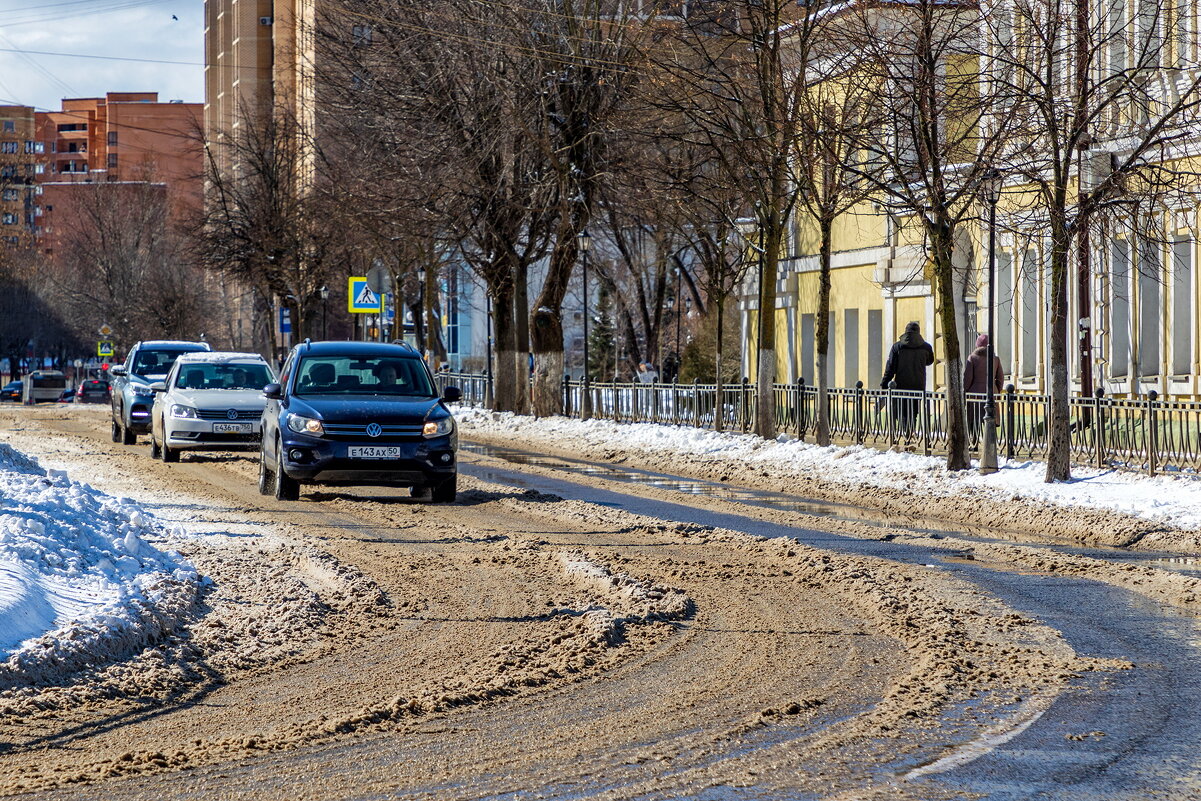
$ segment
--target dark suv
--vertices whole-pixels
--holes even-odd
[[[306,342],[291,350],[281,371],[280,383],[265,386],[266,404],[263,415],[259,491],[285,501],[299,498],[300,484],[409,486],[416,497],[428,492],[434,501],[451,502],[456,498],[456,462],[457,432],[453,417],[443,402],[455,402],[462,396],[458,388],[448,388],[440,399],[427,365],[410,346],[355,342]]]

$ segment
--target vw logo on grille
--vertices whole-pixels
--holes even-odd
[[[366,430],[366,434],[372,438],[376,438],[382,435],[383,431],[382,426],[376,423],[367,424]]]
[[[233,409],[229,409],[226,413],[226,417],[230,420],[234,420],[238,419],[239,414],[237,410]]]

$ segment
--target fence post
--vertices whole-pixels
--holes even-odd
[[[1095,444],[1097,466],[1100,468],[1105,466],[1106,442],[1106,423],[1104,411],[1105,407],[1104,400],[1105,391],[1102,386],[1095,389]]]
[[[680,422],[679,395],[679,388],[678,377],[674,377],[671,389],[672,393],[673,424],[679,426]]]
[[[797,378],[795,389],[796,400],[794,409],[796,429],[796,435],[799,440],[804,441],[805,433],[807,428],[805,414],[805,382],[802,376]]]
[[[742,391],[739,403],[739,411],[740,423],[742,427],[742,434],[746,434],[749,422],[751,424],[751,410],[748,409],[751,404],[751,380],[745,376],[742,376]]]
[[[570,374],[564,374],[563,381],[564,415],[569,418],[572,417],[571,390],[570,383]]]
[[[929,457],[932,453],[931,448],[931,419],[930,410],[931,394],[923,388],[922,393],[922,410],[923,442],[924,455]]]
[[[863,418],[864,390],[864,386],[862,381],[857,381],[855,387],[854,412],[855,417],[854,424],[854,441],[858,444],[862,445],[864,441]]]
[[[1014,460],[1016,455],[1015,446],[1015,422],[1016,400],[1016,390],[1013,384],[1008,384],[1005,389],[1006,395],[1006,456],[1008,460]]]
[[[1157,390],[1151,390],[1148,395],[1148,399],[1145,408],[1145,429],[1147,433],[1146,439],[1148,454],[1148,474],[1154,476],[1156,471],[1157,451],[1158,445],[1156,403],[1158,396]]]

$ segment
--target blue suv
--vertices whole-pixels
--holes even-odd
[[[446,403],[459,400],[462,392],[451,386],[440,398],[433,378],[417,351],[407,345],[357,342],[306,342],[291,350],[281,371],[279,383],[265,386],[266,403],[263,415],[259,481],[259,492],[283,500],[297,500],[301,484],[407,486],[415,497],[428,493],[434,502],[453,502],[456,496],[457,470],[457,428]]]

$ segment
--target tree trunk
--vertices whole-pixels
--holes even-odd
[[[942,326],[945,362],[947,446],[947,470],[957,471],[970,468],[967,446],[967,434],[965,400],[963,381],[963,365],[956,312],[954,270],[953,263],[954,229],[946,226],[936,231],[932,240],[940,322]]]
[[[766,222],[766,235],[763,240],[762,267],[759,284],[758,355],[756,378],[756,400],[755,433],[765,439],[774,439],[776,435],[774,386],[776,375],[775,287],[777,279],[781,233],[780,226],[773,213],[770,220],[760,220],[761,225]]]
[[[1050,401],[1050,418],[1048,422],[1048,442],[1045,482],[1068,481],[1071,477],[1070,446],[1070,405],[1068,379],[1068,344],[1067,340],[1068,292],[1067,284],[1070,234],[1062,223],[1053,219],[1052,224],[1049,353]]]
[[[715,402],[714,415],[714,430],[721,432],[724,428],[723,370],[723,364],[725,309],[724,298],[718,296],[716,300],[717,327],[716,336]]]
[[[514,309],[514,365],[516,385],[516,397],[514,411],[521,414],[528,414],[530,410],[530,376],[529,361],[531,350],[529,325],[528,270],[524,265],[515,265],[513,281],[514,289],[513,303]]]
[[[828,399],[829,383],[828,355],[829,351],[829,317],[831,286],[832,242],[832,232],[833,220],[823,218],[819,221],[820,237],[820,259],[818,307],[815,328],[817,398],[816,441],[819,446],[827,446],[831,443]],[[803,399],[798,397],[798,403],[803,403]]]
[[[545,307],[541,307],[533,313],[531,335],[534,359],[533,400],[533,414],[540,417],[563,414],[562,378],[565,367],[563,347],[563,331],[560,318]]]
[[[515,371],[516,359],[516,342],[514,322],[513,284],[506,280],[503,284],[492,288],[494,335],[496,351],[496,359],[494,381],[494,409],[500,411],[516,411],[518,387]]]

